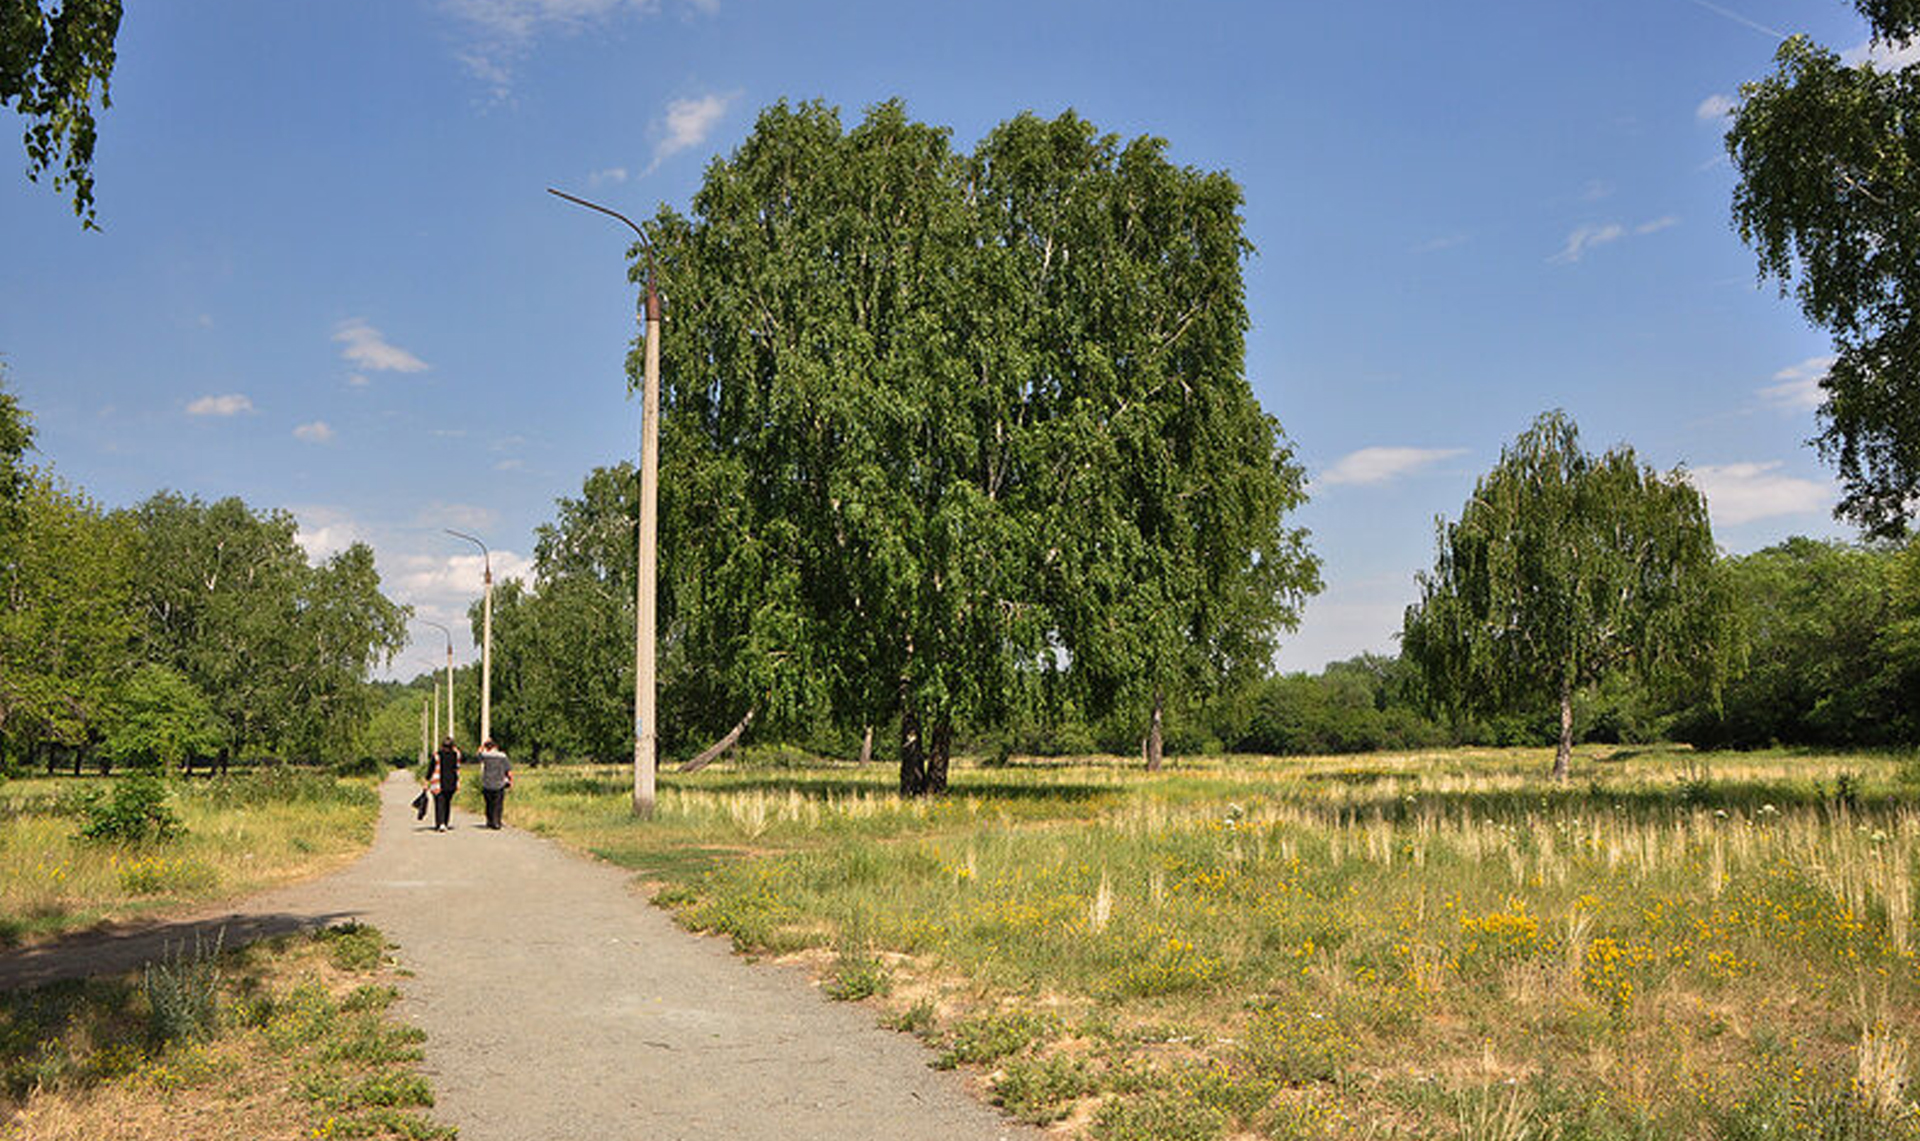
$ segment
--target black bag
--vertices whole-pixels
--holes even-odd
[[[423,789],[411,803],[416,812],[416,819],[423,819],[429,803],[429,793]]]

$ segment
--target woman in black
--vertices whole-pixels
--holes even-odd
[[[435,821],[435,832],[448,831],[451,804],[458,787],[459,767],[462,756],[450,736],[444,739],[434,758],[429,787],[433,794]]]

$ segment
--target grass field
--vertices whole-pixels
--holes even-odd
[[[90,821],[87,796],[109,801],[115,782],[93,778],[32,778],[0,782],[0,945],[32,940],[105,922],[136,918],[196,903],[244,894],[327,871],[348,861],[370,844],[379,801],[370,780],[337,781],[329,775],[292,770],[265,770],[244,775],[166,782],[163,806],[185,830],[166,842],[124,843],[86,839],[82,834]]]
[[[1893,758],[1759,754],[1704,756],[1656,749],[1584,753],[1569,785],[1546,783],[1549,753],[1524,750],[1193,762],[1150,776],[1126,761],[958,768],[950,796],[937,802],[901,802],[886,768],[758,769],[664,777],[656,822],[634,824],[623,770],[528,771],[514,793],[508,818],[643,873],[690,927],[728,935],[743,952],[812,960],[831,994],[873,1002],[887,1023],[929,1039],[943,1064],[972,1067],[1010,1114],[1103,1140],[1257,1137],[1614,1138],[1920,1138],[1911,1087],[1920,1014],[1913,907],[1920,820],[1904,766]]]
[[[95,1141],[102,1139],[246,1138],[252,1141],[340,1138],[445,1141],[455,1134],[422,1112],[434,1099],[418,1070],[420,1031],[389,1021],[384,1012],[396,996],[393,966],[378,930],[347,924],[308,935],[282,937],[215,956],[187,951],[143,974],[56,984],[36,991],[0,993],[0,1141]]]

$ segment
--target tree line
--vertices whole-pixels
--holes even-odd
[[[366,680],[370,670],[404,646],[406,610],[382,595],[371,549],[359,543],[314,564],[296,541],[296,523],[286,511],[254,509],[235,497],[210,502],[165,490],[130,508],[108,510],[47,468],[26,462],[33,438],[30,418],[0,386],[0,765],[94,758],[102,764],[174,765],[197,758],[226,759],[265,755],[310,761],[337,758],[354,750],[376,699]]]

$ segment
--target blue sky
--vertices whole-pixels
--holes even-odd
[[[359,538],[374,545],[389,595],[457,628],[479,585],[479,556],[440,527],[479,533],[503,575],[525,568],[534,530],[591,467],[633,454],[639,421],[621,372],[634,327],[624,228],[544,194],[554,184],[642,216],[663,202],[685,210],[707,160],[736,146],[766,103],[823,98],[853,123],[867,105],[898,95],[916,118],[951,127],[961,149],[1012,114],[1075,109],[1107,131],[1167,138],[1174,161],[1233,173],[1247,195],[1250,382],[1312,475],[1313,501],[1302,513],[1329,583],[1280,654],[1283,668],[1310,669],[1363,650],[1389,651],[1417,571],[1432,561],[1434,516],[1456,515],[1477,477],[1540,410],[1567,408],[1594,449],[1626,441],[1659,468],[1685,463],[1708,493],[1720,544],[1743,553],[1795,533],[1834,535],[1832,477],[1806,444],[1827,341],[1767,285],[1730,227],[1722,113],[1742,81],[1768,74],[1779,33],[1803,31],[1833,48],[1864,50],[1866,27],[1841,0],[1622,0],[1609,4],[975,2],[946,4],[772,0],[204,0],[129,5],[95,163],[101,233],[82,232],[63,197],[27,181],[17,145],[0,150],[0,348],[11,387],[35,416],[43,461],[108,505],[131,504],[162,488],[292,510],[316,556]],[[408,675],[427,663],[437,632],[424,628],[394,669]]]

